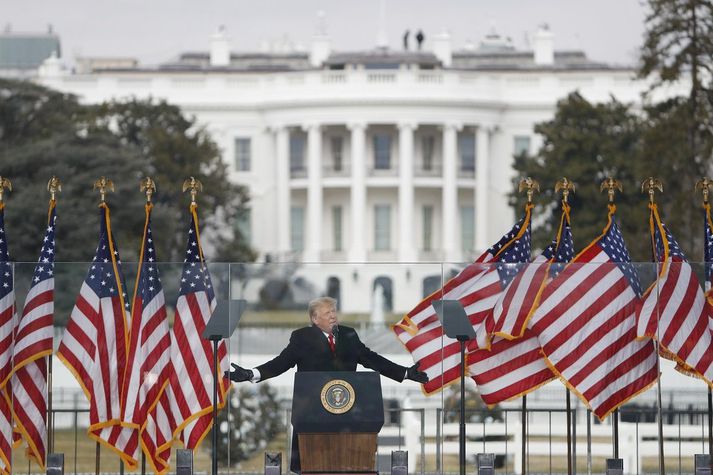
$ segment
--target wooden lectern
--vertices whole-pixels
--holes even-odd
[[[298,437],[302,473],[375,473],[375,460],[377,448],[377,436],[384,423],[384,413],[379,373],[372,372],[298,372],[295,376],[292,416],[293,428]]]

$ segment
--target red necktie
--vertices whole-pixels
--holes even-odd
[[[334,355],[335,352],[335,345],[334,336],[331,334],[329,334],[328,339],[329,345],[331,350]]]

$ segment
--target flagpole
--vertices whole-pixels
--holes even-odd
[[[708,390],[708,436],[709,454],[713,454],[713,393],[709,385]]]
[[[613,413],[612,417],[613,417],[612,421],[613,431],[613,439],[614,451],[613,455],[615,459],[619,459],[619,428],[618,424],[619,420],[619,411],[617,408]]]
[[[567,471],[568,475],[572,475],[572,433],[571,400],[569,389],[565,388],[566,392],[566,412],[567,434]]]
[[[657,379],[657,395],[658,417],[659,460],[659,464],[660,468],[659,471],[661,475],[665,475],[664,447],[663,444],[663,432],[662,409],[661,387],[660,378],[660,358],[656,358],[659,365],[659,376]],[[658,353],[658,349],[659,347],[658,342],[656,342],[657,355]]]
[[[527,399],[526,395],[523,395],[522,400],[521,428],[522,432],[522,448],[522,459],[521,472],[523,475],[527,473]],[[540,192],[540,187],[538,182],[530,177],[527,177],[521,180],[518,187],[518,192],[526,191],[527,201],[526,209],[532,205],[532,199],[535,191]],[[555,188],[556,192],[559,189]]]
[[[523,394],[522,401],[522,413],[521,417],[522,421],[522,459],[521,472],[523,475],[527,473],[526,467],[527,465],[527,407],[527,396]]]
[[[660,320],[660,310],[659,305],[656,305],[657,317],[657,337],[654,342],[657,358],[658,377],[657,378],[657,400],[659,455],[659,473],[665,475],[665,464],[664,455],[663,434],[662,405],[660,373],[661,375],[660,358],[660,346],[658,338],[658,323]],[[663,186],[660,180],[653,177],[649,177],[642,182],[641,189],[642,192],[648,192],[649,200],[649,206],[653,213],[655,212],[655,196],[656,188],[663,193]],[[654,263],[657,264],[656,253],[656,246],[652,227],[651,234],[651,242],[653,250]],[[653,214],[650,219],[651,226],[653,226]]]
[[[576,452],[576,446],[573,452],[573,446],[576,442],[573,441],[573,424],[571,408],[571,397],[569,389],[565,385],[566,397],[566,411],[567,433],[567,471],[568,475],[572,475],[573,471],[573,462],[577,462],[574,459]],[[556,184],[554,189],[556,193],[562,191],[562,203],[563,213],[568,216],[569,210],[568,199],[569,193],[574,193],[576,189],[575,184],[565,177],[562,177]]]
[[[100,475],[100,444],[97,440],[95,448],[95,475]]]
[[[591,409],[587,409],[587,471],[588,475],[592,475],[592,447],[591,424]]]
[[[710,216],[709,203],[709,192],[710,188],[713,188],[713,180],[706,177],[704,177],[695,184],[695,189],[702,191],[703,199],[703,206],[705,211],[704,238],[704,274],[707,274],[706,268],[709,264],[706,249],[708,249],[706,242],[708,238],[707,233],[705,230],[709,224],[708,220]],[[708,405],[708,454],[713,456],[713,393],[710,386],[708,386],[708,395],[707,399]],[[711,290],[707,289],[706,295]]]
[[[465,461],[466,457],[465,454],[466,446],[465,439],[466,435],[465,414],[465,349],[466,339],[459,339],[460,347],[461,364],[460,367],[460,389],[459,440],[459,465],[460,475],[465,475]]]
[[[47,381],[47,395],[48,399],[47,416],[47,453],[53,453],[53,412],[52,401],[53,397],[52,390],[52,361],[53,357],[51,353],[47,358],[47,366],[48,370]]]
[[[53,445],[53,393],[52,389],[53,373],[54,338],[52,338],[52,351],[47,357],[47,396],[48,400],[47,413],[47,444],[45,458],[46,462],[46,455],[54,452]],[[56,206],[56,194],[61,191],[61,184],[60,179],[53,175],[48,182],[47,189],[50,194],[50,215],[53,206]],[[48,222],[48,225],[53,224]]]

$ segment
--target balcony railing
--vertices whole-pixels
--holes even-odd
[[[414,176],[421,177],[438,177],[442,176],[442,171],[443,167],[442,162],[438,161],[434,161],[426,165],[423,163],[417,163],[414,169]]]

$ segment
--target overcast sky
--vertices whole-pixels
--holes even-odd
[[[221,25],[225,25],[234,51],[257,51],[265,41],[279,41],[286,39],[308,46],[315,29],[317,11],[324,11],[333,49],[338,51],[371,49],[375,46],[379,29],[380,0],[66,0],[0,0],[0,25],[10,25],[15,32],[45,31],[50,23],[61,38],[64,58],[71,59],[77,56],[134,56],[146,65],[170,60],[185,51],[208,51],[209,37]],[[527,34],[532,34],[540,23],[548,23],[555,36],[555,49],[583,49],[591,59],[622,64],[633,64],[642,39],[646,9],[640,0],[385,0],[386,31],[390,47],[400,49],[403,31],[422,29],[426,36],[426,49],[430,49],[429,37],[446,29],[452,34],[454,49],[461,49],[469,41],[476,43],[493,27],[502,35],[511,37],[516,47],[527,48]]]

